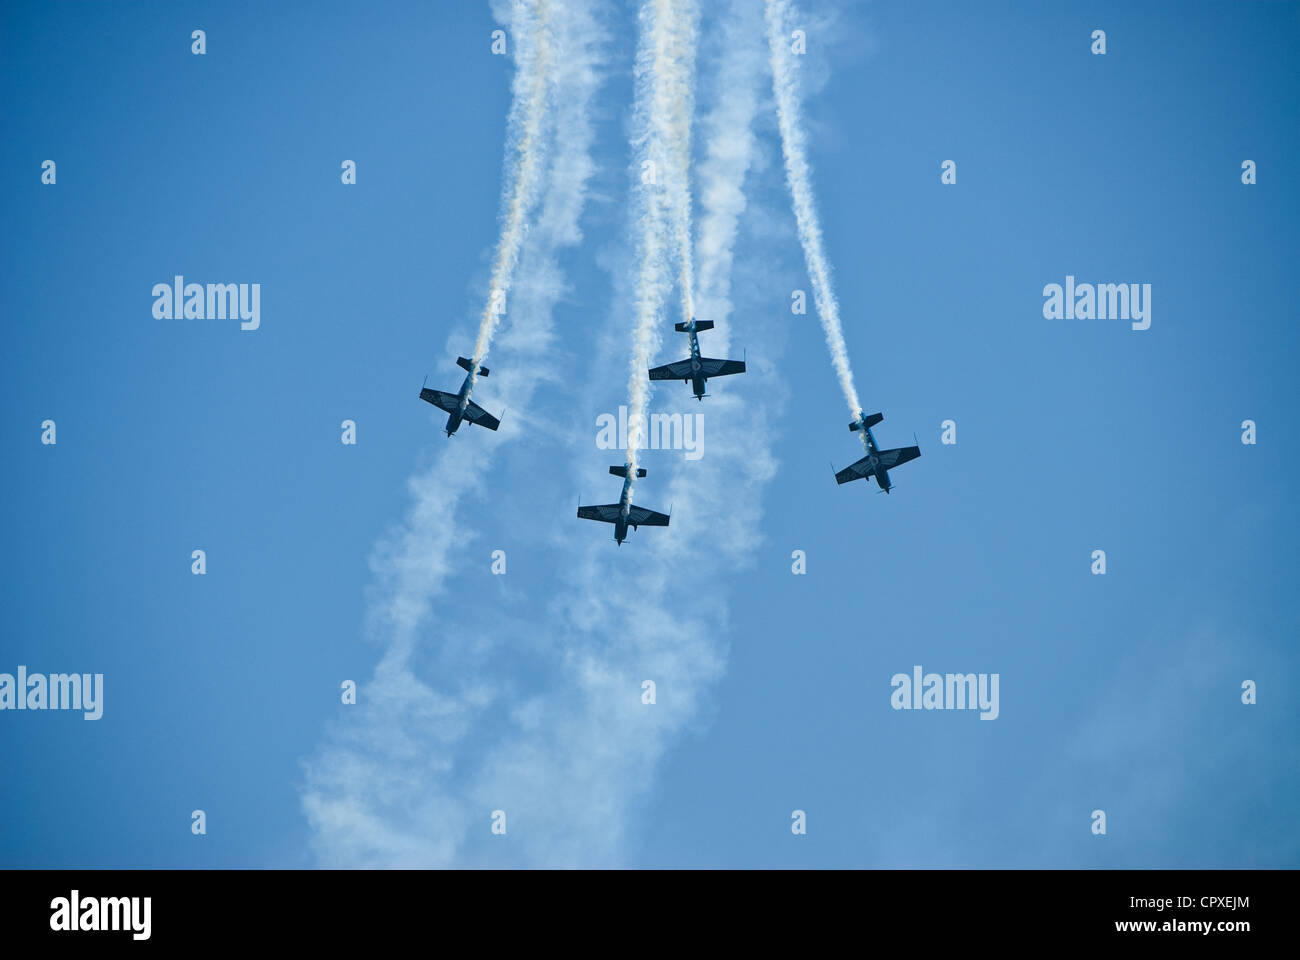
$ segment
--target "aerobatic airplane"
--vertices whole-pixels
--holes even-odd
[[[579,506],[577,512],[578,518],[607,522],[615,525],[615,541],[620,546],[627,536],[628,526],[635,530],[639,525],[660,526],[668,527],[670,520],[669,516],[631,504],[630,500],[632,481],[626,466],[611,466],[609,470],[610,474],[624,478],[623,490],[618,503],[603,505]],[[637,469],[636,478],[645,477],[647,473],[645,469]]]
[[[713,321],[692,319],[689,323],[678,322],[673,326],[677,332],[689,333],[690,355],[687,359],[649,369],[649,379],[653,381],[664,380],[680,380],[692,383],[696,400],[703,400],[706,380],[710,377],[744,373],[747,367],[744,361],[714,359],[700,356],[697,332],[714,328]]]
[[[469,372],[466,377],[458,393],[454,394],[423,387],[420,393],[420,398],[449,413],[445,429],[448,437],[453,436],[463,420],[497,431],[500,421],[470,399],[474,378],[473,363],[464,357],[457,357],[457,364]],[[485,367],[479,366],[478,375],[486,377],[490,371]]]
[[[883,420],[883,414],[864,415],[859,410],[859,418],[849,424],[850,431],[860,431],[868,455],[835,474],[836,481],[840,484],[874,475],[881,490],[889,494],[892,487],[887,470],[920,457],[919,445],[882,451],[878,447],[870,428]]]

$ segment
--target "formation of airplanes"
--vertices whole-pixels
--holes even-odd
[[[688,334],[690,356],[683,360],[651,368],[647,373],[651,381],[678,380],[691,384],[696,400],[704,399],[707,379],[746,372],[746,361],[715,359],[701,356],[697,334],[715,327],[713,322],[692,317],[690,321],[674,323],[675,331]],[[859,410],[849,429],[860,434],[867,455],[834,474],[838,484],[874,477],[881,491],[889,493],[893,487],[888,470],[920,457],[919,445],[880,451],[871,429],[884,419],[880,412],[868,415]],[[614,541],[621,546],[630,531],[642,526],[669,526],[671,516],[632,504],[631,497],[634,479],[646,477],[647,470],[638,467],[633,475],[626,465],[609,467],[610,474],[624,479],[619,502],[611,504],[578,506],[577,518],[614,524]],[[453,436],[463,421],[496,431],[501,423],[470,398],[478,376],[487,377],[490,370],[473,360],[458,356],[457,364],[468,372],[459,391],[452,393],[422,387],[420,398],[448,413],[445,431],[448,437]]]

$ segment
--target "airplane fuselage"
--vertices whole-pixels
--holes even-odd
[[[692,323],[689,333],[690,359],[692,375],[692,389],[697,400],[702,401],[705,394],[705,379],[702,375],[701,355],[699,346],[697,333]]]
[[[626,539],[628,530],[628,520],[631,504],[631,497],[632,479],[629,477],[625,479],[619,502],[619,516],[615,523],[615,540],[619,546]]]
[[[870,428],[865,426],[865,418],[860,427],[864,446],[867,452],[869,464],[874,468],[874,477],[881,490],[889,494],[892,485],[886,469],[879,467],[878,462],[879,449]]]
[[[454,434],[464,419],[464,413],[469,402],[473,384],[473,373],[467,375],[458,393],[458,402],[457,409],[449,414],[446,426],[446,433],[449,438]]]

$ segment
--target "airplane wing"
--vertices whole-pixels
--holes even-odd
[[[467,421],[494,431],[498,429],[500,421],[486,412],[481,406],[470,400],[467,404],[464,417]]]
[[[459,397],[455,394],[445,392],[428,388],[423,388],[420,393],[420,398],[432,404],[449,413],[454,412],[459,404]]]
[[[873,476],[875,468],[870,464],[869,458],[865,457],[834,474],[837,483],[841,484],[858,479]]]
[[[910,461],[920,456],[919,446],[912,446],[905,448],[899,448],[883,451],[879,454],[879,462],[882,467],[889,469]]]
[[[914,446],[906,448],[899,448],[883,451],[878,455],[878,463],[881,468],[890,469],[912,460],[920,456],[919,447]],[[837,482],[841,484],[858,479],[873,476],[876,468],[871,465],[869,457],[865,457],[840,471],[835,474]]]
[[[649,369],[649,378],[651,381],[689,379],[692,373],[690,360],[687,359]]]
[[[707,377],[712,377],[744,373],[746,369],[745,361],[740,361],[706,358],[701,357],[702,373]]]
[[[606,505],[599,505],[579,506],[577,513],[578,518],[614,523],[618,517],[620,509],[620,504],[608,504]]]
[[[642,525],[655,526],[668,526],[670,518],[666,515],[634,505],[629,509],[629,524],[636,526]]]

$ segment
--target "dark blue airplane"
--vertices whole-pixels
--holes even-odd
[[[880,451],[870,428],[883,420],[883,414],[864,415],[860,410],[858,419],[849,424],[850,431],[860,432],[868,455],[835,474],[836,481],[840,484],[874,475],[881,490],[889,494],[892,487],[887,470],[921,456],[919,446]]]
[[[605,505],[579,506],[577,512],[578,518],[614,523],[615,527],[615,542],[620,546],[627,536],[628,526],[635,530],[639,525],[660,526],[668,527],[670,520],[669,516],[634,505],[630,501],[632,482],[627,466],[611,466],[609,470],[610,474],[624,478],[623,490],[618,503]],[[636,478],[646,477],[645,469],[637,469]]]
[[[449,413],[445,429],[448,437],[453,436],[463,420],[497,431],[500,421],[470,399],[475,377],[472,361],[459,356],[456,363],[468,372],[458,394],[454,394],[423,387],[420,393],[420,398]],[[486,367],[478,366],[478,375],[486,377],[490,374]]]
[[[687,359],[649,369],[649,379],[653,381],[666,380],[679,380],[692,383],[696,400],[703,400],[706,380],[710,377],[744,373],[746,369],[746,362],[706,358],[700,355],[697,332],[714,328],[712,321],[692,319],[689,323],[675,323],[675,331],[689,333],[690,355]]]

